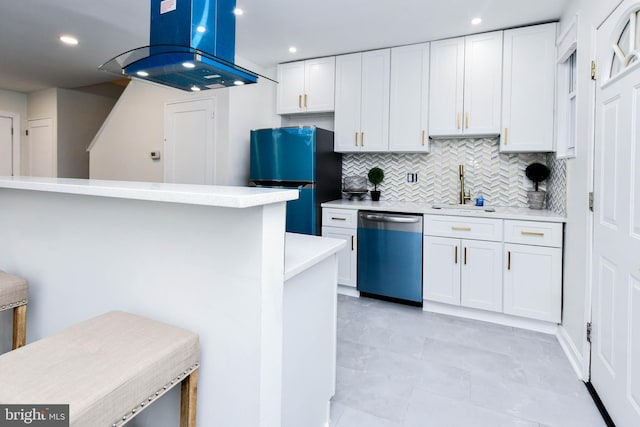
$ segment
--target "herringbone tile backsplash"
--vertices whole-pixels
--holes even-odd
[[[465,168],[465,184],[473,199],[481,192],[487,205],[527,207],[527,191],[531,189],[531,183],[525,176],[524,170],[531,162],[542,162],[551,168],[551,177],[539,186],[547,191],[547,207],[560,215],[565,215],[566,183],[566,174],[565,161],[556,159],[554,154],[539,153],[527,154],[499,154],[498,138],[473,139],[431,140],[431,149],[429,154],[373,153],[343,154],[343,176],[366,176],[369,169],[377,165],[385,171],[385,178],[379,188],[382,192],[382,199],[438,203],[458,203],[459,188],[458,165],[463,164]],[[418,173],[418,183],[407,183],[407,173]]]

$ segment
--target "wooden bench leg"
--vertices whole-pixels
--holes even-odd
[[[181,400],[180,427],[196,427],[196,415],[198,371],[195,370],[186,378],[181,383]]]
[[[13,308],[13,340],[12,342],[14,350],[23,346],[26,344],[26,316],[27,304]]]

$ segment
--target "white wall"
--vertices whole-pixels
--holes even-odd
[[[133,80],[126,89],[92,144],[90,151],[90,177],[96,179],[107,179],[163,182],[163,161],[152,161],[149,157],[150,151],[163,151],[164,106],[166,102],[202,98],[216,98],[215,134],[216,154],[216,185],[246,185],[248,180],[249,150],[249,131],[255,128],[279,126],[280,121],[275,112],[275,83],[261,77],[258,84],[192,93],[137,80]],[[256,67],[244,61],[243,66],[261,73]]]
[[[16,124],[14,122],[14,129],[19,125],[19,131],[13,136],[18,138],[21,154],[20,169],[22,174],[24,173],[26,164],[24,156],[22,154],[25,150],[23,145],[25,140],[24,136],[24,132],[27,127],[27,95],[22,93],[4,90],[0,89],[0,111],[16,114],[18,114],[20,118],[20,123]]]
[[[567,160],[567,219],[565,241],[563,304],[563,320],[561,332],[568,341],[570,349],[573,353],[573,362],[581,368],[583,379],[588,379],[588,345],[586,341],[586,324],[590,307],[591,255],[592,216],[588,208],[588,194],[593,188],[593,158],[594,94],[595,84],[590,77],[591,62],[594,58],[595,46],[595,29],[610,12],[619,4],[621,0],[572,0],[562,16],[560,34],[570,25],[574,17],[578,14],[577,101],[577,157]]]
[[[75,90],[57,89],[58,146],[58,177],[73,178],[89,178],[89,154],[86,150],[116,102],[115,98]]]

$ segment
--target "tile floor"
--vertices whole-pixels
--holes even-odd
[[[366,298],[354,298],[340,295],[338,301],[337,390],[332,402],[331,427],[511,427],[579,427],[606,426],[582,382],[577,379],[556,338],[552,336],[504,326],[424,312],[420,309]]]

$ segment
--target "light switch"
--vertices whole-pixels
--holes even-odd
[[[161,157],[160,152],[161,151],[154,151],[150,152],[150,158],[153,160],[160,160]]]

